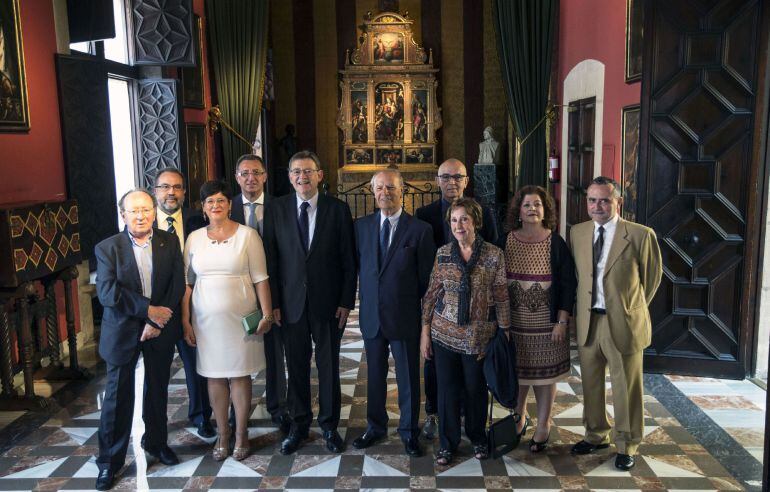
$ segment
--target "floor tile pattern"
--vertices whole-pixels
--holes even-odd
[[[582,437],[582,392],[576,358],[571,376],[558,387],[549,447],[544,453],[531,454],[524,444],[501,459],[480,461],[472,457],[469,441],[463,441],[455,462],[449,467],[436,466],[432,455],[439,442],[423,442],[427,454],[420,458],[407,458],[396,431],[398,411],[394,371],[389,373],[388,412],[391,417],[389,439],[367,450],[354,450],[350,444],[366,427],[366,359],[355,311],[343,337],[341,353],[342,417],[340,432],[349,447],[341,456],[326,452],[318,428],[312,429],[310,439],[295,455],[283,456],[278,453],[281,436],[263,409],[264,375],[254,378],[254,409],[250,421],[250,441],[254,453],[244,461],[214,462],[210,453],[214,439],[201,439],[186,420],[187,394],[181,360],[175,358],[169,390],[169,442],[183,461],[173,468],[147,461],[134,441],[130,447],[127,462],[116,485],[116,490],[150,489],[155,490],[472,490],[563,490],[578,489],[607,490],[740,490],[757,488],[759,477],[736,477],[720,461],[719,451],[702,444],[659,399],[649,393],[645,397],[645,434],[636,467],[627,473],[615,469],[613,448],[585,456],[571,456],[568,448]],[[55,396],[60,405],[47,414],[30,412],[23,414],[0,413],[0,486],[0,490],[92,490],[97,471],[95,460],[100,402],[104,384],[103,370],[90,383],[64,386]],[[679,391],[733,438],[751,458],[761,461],[765,403],[764,392],[751,383],[668,377],[666,388]],[[140,412],[136,412],[133,435],[140,436],[143,430]],[[534,398],[529,403],[530,415],[536,415]],[[502,418],[507,412],[496,406],[495,415]],[[314,393],[318,384],[313,374]],[[608,382],[608,403],[612,401]]]

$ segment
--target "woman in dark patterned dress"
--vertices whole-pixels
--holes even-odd
[[[565,379],[570,374],[570,357],[568,323],[575,300],[576,280],[573,258],[564,240],[554,231],[556,224],[554,200],[545,189],[537,186],[525,186],[516,193],[509,208],[507,224],[510,231],[505,237],[503,247],[505,256],[509,296],[511,304],[511,324],[517,352],[517,369],[520,387],[516,412],[524,417],[517,425],[519,436],[523,436],[530,422],[526,407],[529,388],[533,387],[537,404],[537,427],[529,443],[531,452],[539,452],[546,449],[550,433],[550,418],[558,381]]]
[[[438,249],[427,292],[423,299],[421,353],[425,359],[435,358],[438,388],[439,431],[441,447],[436,454],[436,463],[443,466],[450,463],[461,439],[461,395],[463,395],[465,431],[472,444],[475,457],[482,460],[488,457],[485,427],[487,415],[488,392],[483,372],[485,349],[498,328],[508,330],[510,326],[508,297],[503,252],[495,245],[485,242],[478,232],[482,219],[482,209],[473,199],[461,198],[450,204],[447,214],[454,240]]]

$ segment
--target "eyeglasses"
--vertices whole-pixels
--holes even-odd
[[[317,169],[298,169],[297,168],[289,170],[289,174],[295,177],[297,177],[301,175],[308,176],[319,170]]]
[[[209,207],[213,207],[215,205],[221,206],[227,203],[228,201],[227,199],[223,198],[220,198],[216,199],[206,199],[203,204]]]
[[[467,177],[466,175],[458,174],[453,175],[447,174],[443,174],[438,176],[441,181],[446,183],[451,181],[453,180],[458,182]]]
[[[141,215],[142,216],[148,216],[155,211],[153,210],[155,209],[133,209],[131,210],[125,210],[125,213],[131,216],[136,217]]]
[[[175,191],[182,191],[183,189],[183,185],[179,184],[171,185],[167,184],[163,184],[161,185],[156,185],[155,188],[163,191],[166,192],[172,189]]]
[[[266,173],[264,172],[266,171],[254,170],[252,171],[242,171],[235,173],[239,176],[242,177],[247,178],[250,176],[258,177]]]

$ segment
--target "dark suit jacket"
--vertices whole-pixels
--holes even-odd
[[[433,229],[433,235],[436,249],[446,244],[444,233],[444,227],[445,219],[442,213],[441,198],[433,202],[416,210],[415,214],[417,218],[430,224]],[[498,233],[497,224],[494,213],[489,207],[482,206],[483,215],[482,220],[482,227],[479,232],[486,242],[497,244],[498,240]]]
[[[183,231],[185,240],[189,235],[193,231],[206,226],[206,224],[201,213],[193,209],[184,207],[182,211]],[[158,228],[157,218],[153,225],[156,228]]]
[[[433,232],[428,224],[402,211],[383,266],[379,267],[379,235],[381,216],[379,211],[355,221],[355,226],[358,264],[359,269],[360,323],[363,338],[375,338],[380,330],[387,339],[394,340],[418,338],[420,334],[421,300],[427,289],[434,258],[435,246],[432,238]]]
[[[297,195],[293,193],[272,200],[270,207],[265,208],[264,239],[273,305],[280,306],[283,319],[290,323],[296,323],[304,313],[306,301],[309,307],[308,317],[318,321],[326,321],[334,318],[337,307],[352,309],[355,301],[356,277],[355,248],[352,217],[349,208],[344,202],[323,193],[319,194],[313,238],[307,253],[300,241],[297,206]]]
[[[233,198],[231,206],[231,219],[241,224],[246,225],[243,207],[243,194],[239,194]],[[272,202],[272,197],[264,191],[264,204],[265,210],[264,209],[263,221],[268,217],[267,210]],[[265,226],[263,222],[263,232]]]
[[[127,364],[136,351],[145,323],[150,323],[147,315],[149,305],[169,307],[175,314],[162,330],[160,336],[144,343],[168,343],[173,345],[181,335],[180,313],[179,304],[185,289],[182,254],[175,236],[158,229],[154,229],[152,243],[152,298],[143,297],[139,271],[127,230],[101,241],[95,248],[97,264],[97,295],[104,308],[99,347],[99,353],[104,360],[113,365]]]

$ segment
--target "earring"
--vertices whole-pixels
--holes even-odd
[[[204,212],[203,211],[203,216],[204,222],[208,223],[209,219],[208,220],[208,215]]]

